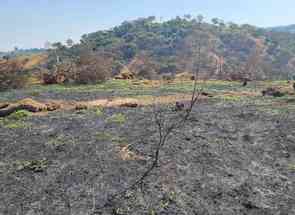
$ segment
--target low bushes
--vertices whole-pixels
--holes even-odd
[[[281,97],[285,96],[287,94],[279,89],[271,87],[270,87],[268,88],[267,89],[262,91],[262,95],[265,96]]]
[[[28,82],[28,74],[23,70],[22,66],[18,65],[17,62],[8,62],[0,64],[0,91],[4,91],[10,89],[15,89],[24,87]]]
[[[64,83],[85,84],[94,84],[106,81],[110,77],[112,69],[112,59],[102,55],[94,53],[85,53],[80,55],[77,59],[73,60],[70,62],[64,62],[54,66],[52,70],[43,74],[43,84],[60,84]]]

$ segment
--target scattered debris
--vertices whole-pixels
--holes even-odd
[[[242,86],[244,87],[248,85],[248,82],[253,81],[249,78],[245,78],[244,77]]]
[[[184,103],[182,102],[177,101],[175,105],[175,111],[183,111],[185,107]]]
[[[203,91],[203,93],[202,91],[200,95],[208,97],[214,97],[213,94],[206,92]]]
[[[127,103],[123,103],[119,106],[122,107],[134,108],[138,107],[138,103],[134,102],[125,102]]]
[[[276,88],[270,87],[271,88],[267,88],[267,89],[262,91],[262,95],[265,96],[281,97],[285,96],[286,93],[281,91],[281,90]]]
[[[44,73],[43,76],[43,80],[44,84],[61,84],[65,82],[66,80],[66,79],[65,75],[61,74],[54,74],[48,73]]]
[[[84,104],[80,103],[75,106],[75,110],[84,110],[88,109],[88,106]]]
[[[116,76],[115,75],[115,79],[122,80],[128,80],[135,79],[135,75],[133,73],[126,69],[124,69],[124,70],[120,72],[121,73]]]
[[[144,160],[146,159],[142,156],[140,156],[135,153],[131,151],[130,146],[131,145],[127,145],[127,146],[122,147],[119,152],[119,155],[121,159],[125,161],[136,160]]]
[[[40,160],[36,160],[22,161],[18,161],[15,163],[14,164],[17,171],[22,171],[26,170],[36,172],[34,173],[42,172],[47,168],[48,162],[46,159],[42,159]]]
[[[45,111],[47,110],[47,106],[44,104],[38,102],[29,98],[21,100],[19,102],[10,104],[4,108],[0,109],[0,117],[4,117],[9,115],[17,111],[22,110],[26,110],[30,112],[36,113],[37,112]]]
[[[175,79],[180,80],[194,80],[195,79],[194,75],[188,72],[182,72],[184,73],[179,73],[175,75]]]
[[[52,102],[46,102],[45,104],[47,108],[47,111],[54,111],[60,109],[61,109],[62,106],[60,106],[62,105],[54,101],[50,101]]]
[[[7,103],[0,103],[0,109],[2,109],[8,107],[10,105]]]

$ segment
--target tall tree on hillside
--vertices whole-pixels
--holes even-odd
[[[215,66],[215,73],[218,78],[219,79],[223,79],[225,78],[224,69],[225,60],[223,55],[222,52],[220,52],[215,55],[217,56],[214,56]],[[217,37],[222,34],[223,26],[222,24],[224,23],[223,21],[218,19],[219,18],[214,18],[211,20],[215,27]],[[214,52],[217,52],[218,48],[219,47],[215,47],[216,51],[215,49]]]
[[[72,47],[74,45],[74,41],[70,38],[66,40],[66,43],[67,47]]]
[[[214,18],[210,21],[216,26],[218,26],[219,23],[219,19],[218,18]]]
[[[192,73],[198,68],[198,79],[205,79],[212,76],[215,70],[216,72],[216,62],[215,60],[220,58],[215,54],[215,51],[217,42],[216,37],[212,34],[208,33],[206,29],[207,26],[203,24],[203,17],[199,15],[198,21],[194,25],[189,35],[185,38],[185,42],[182,49],[180,49],[179,54],[181,61],[185,66],[185,71]]]
[[[55,55],[56,60],[56,64],[59,64],[61,60],[61,58],[60,51],[65,48],[62,44],[63,43],[58,42],[57,43],[53,43],[52,46],[53,51]]]
[[[263,60],[262,58],[263,48],[262,43],[259,39],[259,41],[256,41],[255,47],[250,54],[246,63],[245,70],[246,74],[245,74],[249,79],[253,79],[259,75],[258,73],[259,73],[260,66]]]
[[[240,27],[239,29],[239,25],[233,22],[229,22],[228,25],[228,27],[231,33],[239,33]]]

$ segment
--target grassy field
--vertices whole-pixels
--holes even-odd
[[[31,98],[39,100],[55,100],[53,99],[71,101],[89,101],[93,100],[120,97],[135,98],[139,98],[143,100],[150,100],[156,97],[167,95],[190,95],[193,89],[193,81],[177,81],[171,82],[157,81],[111,80],[104,83],[95,85],[34,85],[22,90],[13,90],[0,93],[0,101],[5,102],[14,101],[25,98]],[[291,84],[286,81],[263,81],[249,83],[246,87],[242,87],[240,82],[226,81],[210,80],[208,81],[200,81],[197,86],[200,91],[208,93],[213,96],[209,98],[210,101],[241,102],[254,102],[263,109],[294,110],[294,106],[295,104],[293,95],[288,95],[281,97],[262,97],[261,91],[269,87],[279,87],[286,91],[293,91]]]
[[[159,81],[141,81],[119,80],[110,80],[104,83],[95,85],[34,85],[22,90],[14,90],[0,93],[0,99],[2,100],[13,99],[16,95],[21,93],[25,95],[33,95],[52,93],[106,93],[111,92],[121,94],[126,96],[139,95],[147,95],[155,93],[167,93],[171,94],[176,93],[191,93],[193,88],[193,81],[175,81],[171,82]],[[232,91],[237,92],[255,92],[260,95],[262,90],[268,87],[275,87],[279,86],[285,88],[289,88],[292,86],[286,82],[288,81],[269,81],[251,82],[247,87],[241,87],[241,82],[227,81],[219,81],[211,80],[207,81],[198,81],[198,88],[211,93],[219,93]]]

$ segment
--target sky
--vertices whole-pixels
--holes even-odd
[[[70,37],[77,43],[83,34],[106,29],[116,26],[126,20],[132,20],[140,17],[155,16],[164,20],[178,16],[189,14],[196,16],[200,13],[209,20],[215,17],[220,18],[228,22],[232,21],[241,24],[246,23],[262,27],[266,27],[282,25],[295,24],[295,0],[188,0],[0,0],[0,51],[6,51],[11,50],[16,46],[20,48],[43,48],[46,41],[53,42],[59,41],[63,42]]]

